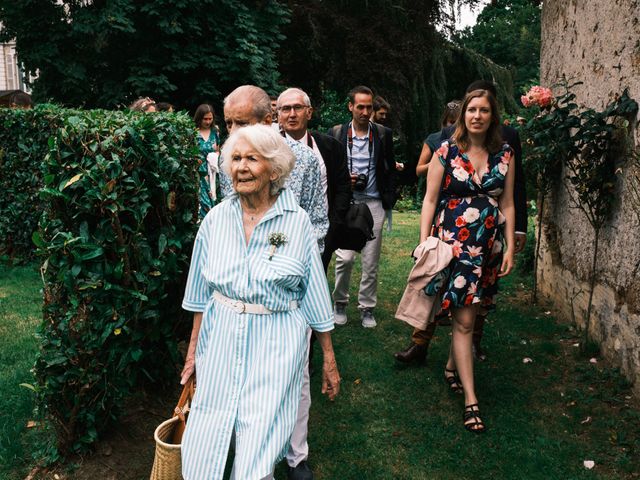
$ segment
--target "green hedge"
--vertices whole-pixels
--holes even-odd
[[[197,224],[197,151],[192,121],[185,115],[95,111],[50,110],[46,115],[59,127],[52,131],[43,160],[41,200],[46,207],[40,220],[40,228],[33,238],[43,259],[44,303],[40,353],[35,368],[40,403],[56,431],[58,452],[62,455],[86,450],[104,427],[117,418],[119,406],[139,380],[159,381],[175,374],[178,363],[176,326],[181,317],[180,302]]]
[[[43,209],[43,203],[38,194],[42,184],[41,169],[47,150],[47,144],[51,131],[56,128],[59,117],[54,113],[58,110],[44,105],[34,110],[15,110],[0,108],[0,192],[0,256],[7,258],[14,262],[19,263],[33,258],[35,250],[32,240],[32,234],[37,229],[38,221]]]

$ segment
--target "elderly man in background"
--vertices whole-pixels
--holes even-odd
[[[350,176],[347,168],[345,150],[342,144],[330,136],[307,129],[313,110],[309,97],[302,89],[290,88],[281,93],[277,101],[278,116],[283,136],[287,139],[306,145],[314,151],[321,174],[322,196],[329,214],[329,231],[325,240],[325,247],[322,257],[325,274],[335,248],[335,240],[339,228],[349,207],[351,197]],[[309,411],[311,403],[309,369],[309,356],[305,364],[302,391],[296,424],[291,438],[289,451],[286,456],[288,465],[288,479],[293,480],[313,480],[313,474],[307,462],[309,449],[307,440]]]
[[[290,139],[284,138],[296,157],[295,165],[287,181],[285,187],[293,193],[299,205],[309,216],[313,229],[314,236],[317,241],[321,254],[324,249],[324,239],[328,231],[329,221],[322,190],[320,170],[317,160],[312,150],[305,145]],[[231,134],[241,127],[260,123],[270,126],[272,122],[271,100],[268,94],[261,88],[251,85],[245,85],[237,88],[224,99],[224,119],[227,130]],[[223,197],[233,193],[231,180],[224,172],[220,177],[220,189]]]

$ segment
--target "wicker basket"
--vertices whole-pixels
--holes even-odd
[[[155,456],[151,474],[150,480],[182,480],[181,467],[181,444],[176,444],[170,443],[176,425],[181,419],[177,416],[165,421],[158,426],[155,431],[154,436],[156,447]]]

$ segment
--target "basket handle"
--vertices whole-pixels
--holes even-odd
[[[184,386],[182,392],[180,396],[177,404],[174,410],[174,417],[178,416],[183,424],[186,422],[186,414],[189,410],[190,404],[195,392],[194,381],[194,376],[192,375]]]

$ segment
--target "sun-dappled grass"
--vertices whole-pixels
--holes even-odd
[[[335,330],[333,338],[343,384],[339,398],[331,403],[320,395],[321,352],[316,347],[312,383],[313,402],[309,426],[310,462],[318,480],[368,479],[395,480],[512,479],[517,480],[640,479],[640,411],[627,382],[601,358],[594,365],[573,346],[581,336],[568,325],[557,321],[547,307],[530,305],[530,278],[514,275],[507,278],[496,311],[486,325],[484,345],[488,353],[488,361],[476,365],[477,392],[488,432],[481,436],[466,432],[462,426],[463,398],[450,393],[442,377],[449,343],[450,327],[438,327],[426,365],[405,367],[395,363],[392,353],[408,345],[411,328],[392,317],[412,264],[410,254],[418,239],[418,216],[416,212],[394,213],[394,231],[385,231],[380,272],[379,304],[375,312],[379,327],[372,329],[361,328],[356,303],[359,267],[354,268],[348,324]],[[0,268],[0,479],[24,479],[35,439],[25,428],[33,406],[31,392],[16,385],[31,381],[30,371],[38,345],[34,333],[40,314],[40,280],[35,268]],[[91,478],[91,461],[87,461],[66,478]],[[139,443],[141,449],[152,449],[151,430]],[[283,463],[276,469],[276,479],[287,478]],[[583,460],[595,460],[594,470],[584,468]],[[119,474],[118,479],[145,478]],[[522,363],[525,357],[532,358],[532,363]]]

